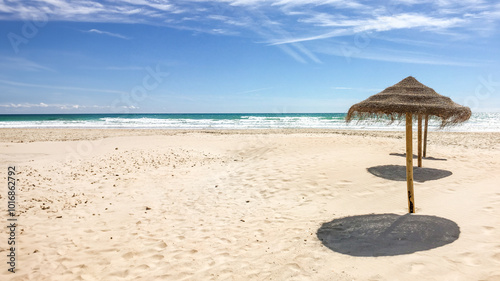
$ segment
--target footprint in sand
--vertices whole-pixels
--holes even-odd
[[[264,235],[266,233],[261,229],[256,230],[258,231],[254,231],[254,236],[256,237],[260,237]]]
[[[500,275],[496,275],[492,276],[490,276],[485,280],[494,281],[500,281]]]
[[[284,267],[288,267],[287,268],[297,272],[301,271],[301,267],[296,263],[290,263],[288,264]]]
[[[410,274],[418,275],[422,273],[425,268],[425,265],[422,263],[414,263],[410,265],[410,271],[409,269]]]
[[[217,238],[217,240],[223,244],[231,244],[231,240],[224,238]]]
[[[363,192],[359,192],[356,194],[360,197],[370,197],[375,193],[372,191],[361,191]]]
[[[157,254],[150,257],[150,258],[158,261],[161,260],[165,259],[164,258],[164,256],[159,254]]]
[[[129,275],[129,271],[127,268],[126,270],[114,272],[110,274],[110,276],[114,276],[118,277],[123,278],[127,277]]]
[[[352,182],[347,180],[340,180],[342,181],[338,181],[336,184],[339,186],[337,187],[345,188],[350,186],[351,184],[352,186]]]
[[[165,241],[160,241],[156,246],[161,249],[164,249],[169,245],[164,242]]]
[[[136,267],[137,269],[146,270],[150,268],[151,267],[145,264],[141,264],[143,265],[140,265]]]
[[[490,206],[487,206],[481,209],[484,211],[489,212],[493,212],[494,210],[494,208]]]
[[[483,226],[482,229],[484,234],[489,235],[491,235],[495,230],[495,228],[493,227],[487,226]]]
[[[472,254],[474,253],[467,252],[459,255],[458,255],[464,264],[470,266],[478,266],[482,263]]]
[[[493,260],[499,263],[500,263],[500,253],[497,253],[492,255]]]
[[[489,202],[493,202],[494,205],[496,205],[500,204],[500,193],[495,193],[495,195],[491,197],[491,201]]]
[[[133,252],[129,252],[121,256],[125,259],[128,260],[134,257],[135,254]]]
[[[456,188],[448,188],[444,191],[449,194],[451,193],[455,193],[456,192]]]

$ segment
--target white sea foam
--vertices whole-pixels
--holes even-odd
[[[331,117],[326,114],[310,116],[292,115],[268,116],[247,114],[237,118],[224,118],[224,115],[214,115],[216,118],[191,118],[185,116],[177,118],[172,117],[166,118],[143,117],[137,118],[133,116],[121,117],[117,116],[98,118],[87,120],[68,120],[8,121],[0,121],[0,128],[107,128],[114,129],[118,128],[131,129],[265,129],[288,128],[307,128],[330,129],[365,130],[403,131],[406,123],[397,121],[391,124],[386,120],[371,119],[362,121],[353,121],[347,124],[342,117]],[[445,128],[444,131],[475,132],[500,132],[500,113],[474,113],[469,121],[462,124]],[[429,124],[429,131],[439,130],[440,120],[430,119]]]

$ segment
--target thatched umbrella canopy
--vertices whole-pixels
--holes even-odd
[[[421,166],[421,130],[422,116],[434,116],[441,119],[441,127],[466,121],[470,118],[471,114],[470,108],[459,105],[455,103],[448,97],[440,95],[430,88],[422,84],[413,77],[409,76],[398,83],[385,89],[381,92],[372,96],[365,100],[352,106],[349,110],[346,117],[347,123],[356,117],[362,119],[369,117],[380,117],[387,116],[392,120],[406,118],[406,145],[407,179],[409,202],[409,209],[410,213],[414,213],[413,178],[412,126],[412,115],[418,115],[419,131],[419,166]]]
[[[398,83],[385,89],[381,92],[372,96],[361,102],[353,105],[349,110],[345,120],[349,121],[356,117],[360,118],[389,116],[392,120],[399,119],[408,113],[424,115],[435,116],[442,120],[441,126],[443,127],[449,124],[454,124],[466,121],[470,118],[471,112],[470,108],[459,105],[454,102],[449,98],[436,93],[433,89],[422,84],[413,77],[409,76]]]

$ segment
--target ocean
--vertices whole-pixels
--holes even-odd
[[[270,129],[293,128],[304,128],[358,130],[371,130],[400,131],[404,130],[404,122],[395,122],[391,124],[385,119],[371,119],[360,121],[355,120],[349,123],[345,122],[345,113],[262,113],[253,114],[247,113],[201,114],[196,114],[37,114],[15,115],[0,115],[0,128],[79,128],[86,129],[90,128],[107,129],[226,129]],[[461,132],[500,132],[500,113],[473,113],[471,119],[464,123],[439,130],[440,121],[433,119],[429,121],[429,131],[441,130]]]

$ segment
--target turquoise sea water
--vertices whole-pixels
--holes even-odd
[[[289,128],[308,128],[362,130],[394,130],[398,131],[404,129],[404,123],[396,122],[391,124],[386,120],[371,119],[362,121],[345,122],[345,113],[260,113],[256,114],[244,113],[238,114],[233,114],[44,114],[22,115],[0,115],[0,128],[108,128],[113,129],[117,128],[138,129],[266,129]],[[455,131],[500,132],[500,113],[474,113],[468,122],[461,124],[443,129],[449,131]],[[429,130],[439,130],[439,120],[431,120],[429,124]]]

